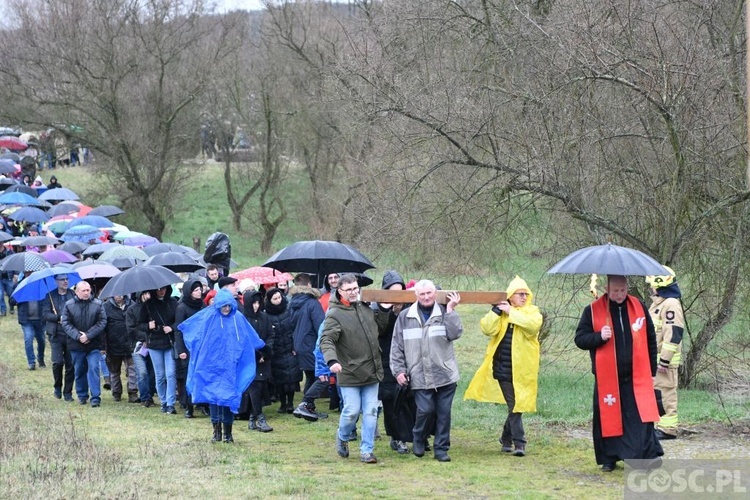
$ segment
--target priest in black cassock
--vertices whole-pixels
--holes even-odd
[[[657,348],[654,326],[643,302],[628,294],[628,284],[625,276],[608,276],[607,293],[585,308],[576,331],[575,342],[579,348],[590,351],[595,382],[593,405],[593,438],[596,461],[605,472],[611,472],[619,460],[634,459],[653,460],[663,455],[663,450],[656,436],[654,423],[660,421],[653,384],[657,366]]]

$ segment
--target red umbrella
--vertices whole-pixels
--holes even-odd
[[[292,280],[293,276],[290,274],[285,272],[281,272],[275,269],[266,267],[256,266],[244,270],[233,273],[230,276],[240,280],[245,279],[249,279],[258,284],[270,284]]]
[[[0,147],[4,147],[12,151],[22,151],[27,149],[28,147],[27,143],[14,136],[0,136]]]

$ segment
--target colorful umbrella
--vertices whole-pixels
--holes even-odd
[[[230,274],[230,276],[240,280],[245,279],[249,279],[258,284],[269,284],[292,280],[293,276],[288,273],[279,271],[269,267],[256,266]]]
[[[104,234],[101,230],[95,227],[86,225],[79,225],[72,228],[67,229],[60,238],[64,241],[75,241],[88,242],[92,240],[95,240],[103,236]]]
[[[28,148],[27,143],[14,136],[4,135],[6,136],[0,136],[0,147],[4,147],[11,151],[22,151]]]

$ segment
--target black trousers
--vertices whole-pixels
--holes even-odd
[[[72,394],[74,379],[74,368],[71,354],[68,349],[65,337],[58,335],[49,336],[49,341],[51,349],[52,370],[55,390],[60,390],[65,394]]]
[[[508,407],[508,413],[503,428],[501,439],[503,445],[507,445],[512,442],[516,444],[524,444],[527,442],[525,438],[525,433],[522,420],[522,413],[516,413],[513,411],[515,407],[515,395],[512,381],[499,381],[500,388]]]
[[[413,390],[417,411],[413,433],[414,442],[423,444],[428,436],[433,422],[435,427],[433,450],[436,454],[449,451],[450,445],[450,434],[452,403],[457,385],[453,383],[436,389],[423,389]]]

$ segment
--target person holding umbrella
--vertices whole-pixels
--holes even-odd
[[[653,322],[644,303],[628,293],[628,282],[626,276],[608,275],[607,292],[584,309],[576,331],[575,344],[581,349],[590,351],[593,373],[595,377],[593,412],[593,440],[596,461],[604,472],[612,472],[618,460],[637,459],[647,460],[656,465],[664,452],[656,436],[654,425],[660,419],[652,380],[657,370],[656,349],[656,337]]]
[[[30,301],[17,302],[17,309],[18,311],[17,320],[23,331],[25,348],[28,365],[28,370],[35,370],[38,364],[39,368],[45,368],[46,366],[44,357],[46,344],[45,339],[45,323],[42,314],[43,301],[32,300]],[[37,343],[36,358],[34,354],[34,342],[35,338]],[[16,300],[12,299],[11,307]],[[18,283],[20,286],[23,280]]]
[[[482,402],[505,403],[508,407],[508,414],[499,440],[502,446],[502,451],[521,457],[526,455],[526,441],[522,418],[522,413],[536,411],[537,385],[540,355],[539,333],[544,319],[538,308],[533,303],[533,295],[524,280],[517,275],[510,283],[506,291],[507,300],[496,305],[479,321],[482,333],[490,338],[483,362],[468,387],[463,399],[472,399]]]
[[[54,396],[58,399],[64,398],[68,402],[73,401],[72,393],[74,378],[74,367],[71,352],[68,347],[66,334],[62,324],[62,313],[66,303],[70,300],[75,298],[75,294],[69,289],[69,280],[67,274],[59,274],[54,277],[57,288],[49,293],[43,303],[42,315],[46,323],[46,332],[50,343],[53,378]]]

